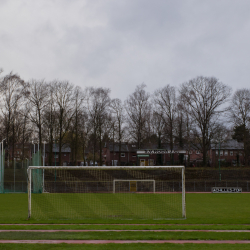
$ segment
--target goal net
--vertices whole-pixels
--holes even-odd
[[[178,219],[186,217],[185,204],[185,175],[183,166],[128,166],[124,167],[118,166],[106,166],[54,167],[40,167],[30,166],[28,170],[28,218],[41,219]]]

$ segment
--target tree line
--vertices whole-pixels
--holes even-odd
[[[208,158],[207,153],[213,143],[217,144],[230,137],[244,143],[244,151],[245,159],[247,163],[249,152],[250,91],[249,89],[239,89],[232,94],[231,88],[214,77],[199,76],[181,84],[178,88],[167,84],[151,93],[147,92],[145,83],[138,85],[132,93],[123,101],[117,98],[111,100],[110,89],[89,87],[83,88],[74,85],[68,81],[55,80],[50,82],[43,80],[35,80],[25,81],[17,74],[11,73],[4,75],[1,69],[0,74],[0,117],[1,121],[0,130],[1,140],[6,139],[7,145],[6,155],[11,148],[14,153],[14,146],[18,143],[23,145],[21,157],[24,157],[24,145],[33,141],[39,144],[41,149],[44,142],[49,146],[49,164],[52,165],[53,159],[52,145],[57,144],[59,148],[59,164],[62,165],[62,145],[68,145],[71,149],[71,162],[76,165],[78,160],[85,161],[85,153],[88,152],[88,158],[102,165],[102,149],[105,143],[115,142],[119,144],[120,150],[122,142],[130,142],[136,144],[137,149],[150,148],[155,144],[159,148],[168,143],[170,151],[175,147],[182,148],[188,151],[192,149],[200,150],[203,155],[203,165],[207,166]]]

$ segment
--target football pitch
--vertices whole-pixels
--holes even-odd
[[[148,240],[193,240],[197,242],[200,240],[205,241],[201,244],[190,243],[180,244],[165,243],[159,244],[138,243],[124,244],[86,244],[83,249],[249,249],[249,244],[207,244],[206,241],[211,240],[224,241],[228,240],[235,242],[238,240],[250,240],[250,194],[246,193],[236,194],[221,194],[201,193],[196,194],[186,193],[186,199],[187,219],[183,220],[153,219],[140,219],[139,213],[133,218],[129,220],[122,217],[104,218],[100,216],[95,219],[90,219],[91,216],[81,219],[75,219],[76,217],[60,219],[55,218],[46,218],[46,214],[44,210],[40,219],[33,218],[27,221],[28,207],[27,194],[0,194],[0,240],[98,240],[129,240],[133,241]],[[84,246],[78,244],[60,244],[56,245],[52,244],[11,244],[0,244],[0,249],[74,249],[80,249]],[[142,205],[147,207],[148,214],[159,213],[163,211],[153,210],[155,201],[150,204],[145,203],[143,198],[138,198],[138,210],[134,211],[140,211]],[[73,206],[71,201],[77,198],[70,198],[60,197],[59,199],[71,204],[66,206]],[[99,207],[99,209],[91,212],[95,215],[100,215],[104,207]],[[61,213],[58,218],[62,215],[66,208],[63,205],[61,211],[56,211],[56,214]],[[121,214],[125,214],[130,212],[128,209],[130,205],[127,206]],[[85,206],[84,214],[92,207]],[[89,200],[102,199],[107,200],[102,196]],[[163,206],[169,211],[168,203]],[[82,216],[78,207],[77,214]],[[126,203],[125,198],[119,198]],[[43,203],[40,195],[39,202]],[[108,211],[111,214],[115,211]],[[45,195],[43,199],[48,199]],[[131,205],[134,207],[136,203]]]
[[[182,218],[182,194],[180,193],[171,194],[157,193],[77,193],[45,193],[43,194],[32,194],[32,218],[39,219],[47,218],[48,219],[89,219],[93,218],[100,219],[104,218],[111,219],[157,219],[178,218]]]

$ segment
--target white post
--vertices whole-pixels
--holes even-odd
[[[43,166],[45,166],[45,143],[44,141],[44,146],[43,159]],[[43,170],[43,194],[44,192],[44,168]]]
[[[34,144],[32,140],[32,144],[34,145],[34,150],[33,154],[35,154],[35,142]],[[33,158],[33,157],[32,156],[32,158]]]
[[[29,167],[27,171],[28,173],[27,172],[28,176],[28,219],[31,218],[31,181],[32,183],[31,176],[31,170]]]
[[[185,218],[186,218],[186,207],[185,192],[185,169],[183,166],[182,171],[182,217]]]
[[[1,156],[2,154],[1,158],[2,172],[2,189],[4,193],[4,160],[5,162],[4,147],[3,148],[4,140],[6,139],[3,139],[2,143],[2,147]]]
[[[1,144],[0,145],[0,157],[1,161],[0,168],[0,193],[4,193],[3,188],[3,172],[2,168],[3,170],[2,159]]]

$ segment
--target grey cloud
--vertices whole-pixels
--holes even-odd
[[[248,87],[250,55],[250,51],[248,43],[250,36],[250,20],[249,16],[250,2],[246,0],[223,0],[219,1],[213,0],[174,0],[120,0],[70,1],[64,0],[46,1],[15,0],[6,2],[0,1],[0,22],[6,24],[0,28],[0,46],[1,50],[0,65],[6,71],[14,70],[27,80],[31,78],[45,78],[49,80],[56,78],[67,79],[77,85],[86,86],[103,86],[111,89],[112,97],[124,98],[134,91],[135,85],[145,82],[150,92],[166,84],[177,85],[199,75],[214,76],[235,89],[239,87]]]

